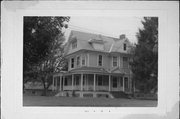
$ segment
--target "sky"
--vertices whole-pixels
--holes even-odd
[[[89,16],[91,17],[85,16],[72,16],[68,24],[68,28],[65,30],[65,34],[66,38],[68,37],[71,30],[75,30],[87,32],[98,34],[99,34],[116,38],[120,38],[118,37],[122,34],[125,34],[128,39],[133,43],[136,43],[137,41],[136,34],[138,31],[138,29],[143,27],[141,23],[141,20],[144,18],[138,17],[121,17],[117,16],[109,17],[95,17]]]

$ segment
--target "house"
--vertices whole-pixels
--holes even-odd
[[[65,56],[68,61],[68,71],[66,72],[54,74],[53,83],[53,90],[57,90],[61,92],[75,91],[81,93],[79,94],[82,98],[84,93],[91,93],[95,92],[108,93],[112,91],[121,91],[127,93],[131,93],[132,85],[131,72],[130,68],[129,63],[131,56],[130,52],[131,44],[123,33],[119,38],[114,38],[97,34],[88,33],[77,31],[72,30],[65,48]]]

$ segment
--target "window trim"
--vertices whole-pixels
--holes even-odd
[[[103,55],[99,54],[96,56],[98,56],[97,59],[97,66],[98,66],[101,67],[103,66]],[[100,66],[99,63],[99,56],[102,56],[102,65]]]
[[[112,63],[112,67],[119,67],[118,66],[118,56],[112,56]],[[114,61],[113,60],[114,58],[113,57],[116,57],[117,59],[117,65],[115,66],[114,65]]]
[[[114,88],[118,88],[118,77],[113,77],[112,87]],[[114,83],[116,83],[116,86],[114,86]],[[115,79],[116,81],[117,82],[114,81]]]
[[[86,56],[85,55],[81,55],[81,66],[85,66],[86,66]],[[84,65],[83,64],[83,60],[82,62],[83,58],[84,56],[85,61]]]
[[[127,51],[127,44],[125,43],[123,43],[123,50],[126,51]]]
[[[70,63],[70,68],[73,69],[75,68],[75,58],[74,57],[70,59],[71,65]],[[72,66],[72,59],[74,59],[74,63],[72,68]]]
[[[79,54],[76,58],[76,66],[79,67],[81,66],[81,58]],[[79,56],[79,65],[77,64],[78,62],[77,58],[78,59]]]

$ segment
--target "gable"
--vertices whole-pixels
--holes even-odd
[[[130,43],[128,39],[126,38],[127,39],[120,40],[116,40],[113,45],[111,52],[115,52],[128,53],[130,49],[131,44]],[[126,50],[124,50],[124,44],[126,44]]]

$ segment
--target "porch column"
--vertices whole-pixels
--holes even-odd
[[[74,83],[74,74],[72,74],[72,90],[74,90],[74,85],[73,87]]]
[[[124,82],[124,78],[126,77],[123,77],[123,92],[125,91]]]
[[[96,90],[96,74],[94,74],[94,86],[93,84],[94,88],[93,88],[95,92]]]
[[[52,87],[52,91],[54,91],[54,77],[53,75],[53,80]]]
[[[81,78],[80,89],[81,87],[80,91],[81,89],[80,96],[81,97],[83,97],[83,91],[82,93],[83,87],[83,74],[81,74]]]
[[[109,93],[111,90],[111,75],[109,75]]]
[[[60,76],[60,86],[59,90],[61,91],[61,88],[62,76]]]
[[[83,89],[83,74],[81,74],[81,92]]]

